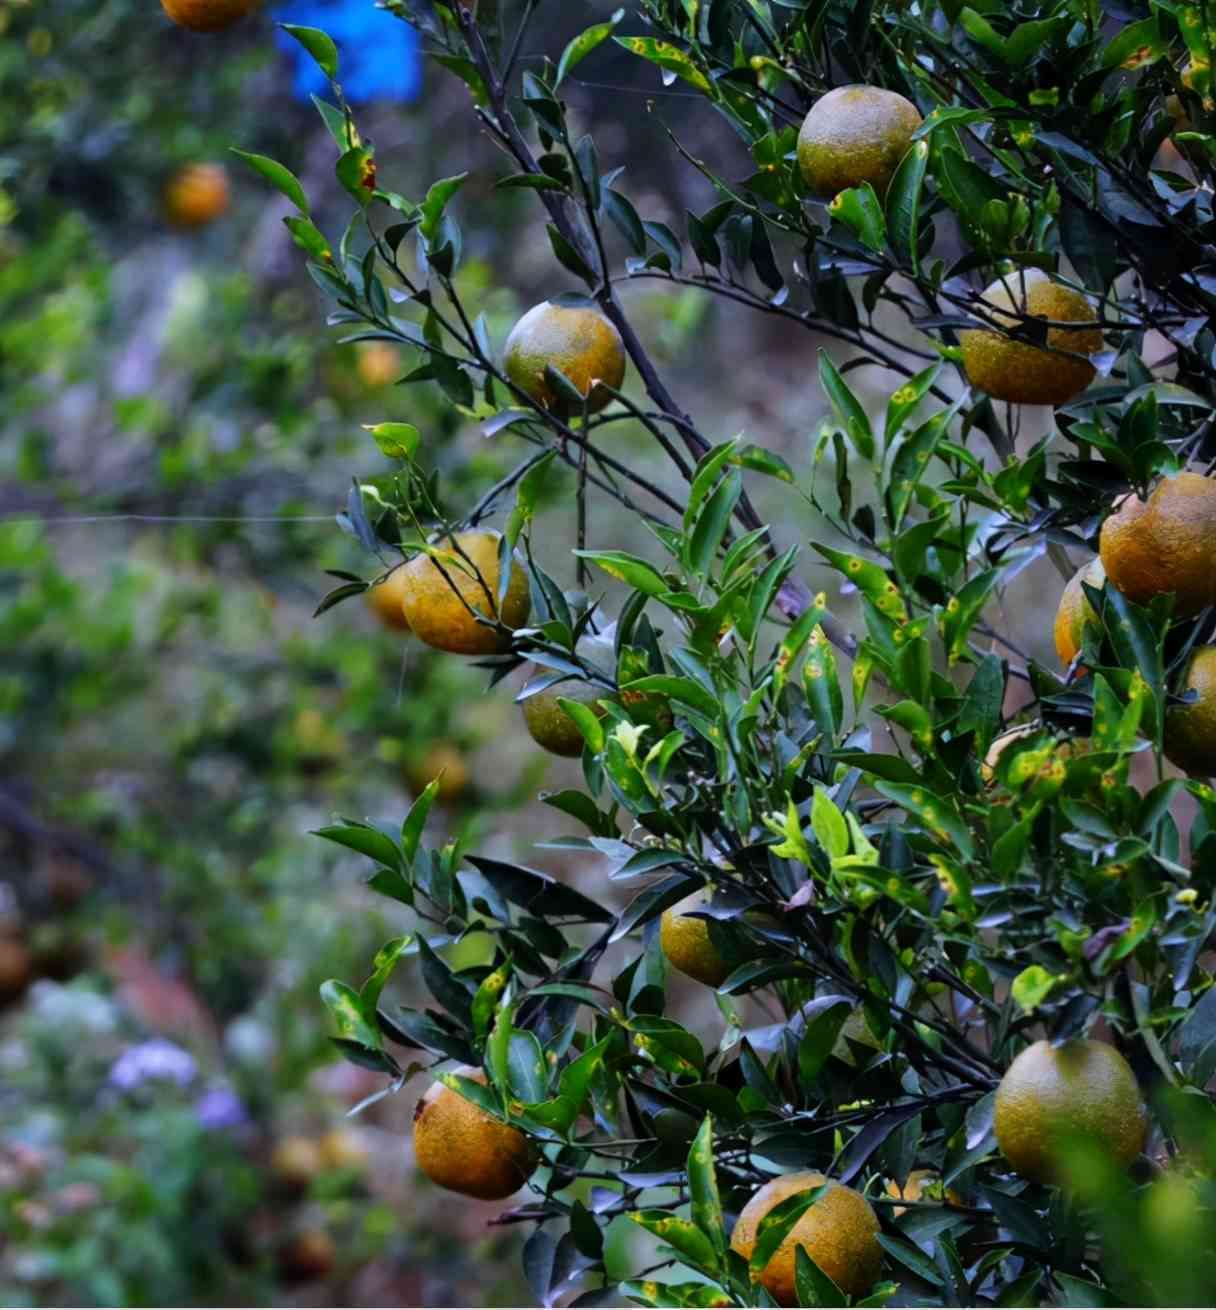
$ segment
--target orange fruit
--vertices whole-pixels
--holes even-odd
[[[1216,646],[1209,645],[1198,648],[1192,653],[1181,690],[1198,692],[1198,698],[1194,703],[1169,708],[1165,716],[1164,735],[1164,753],[1171,762],[1187,773],[1198,776],[1211,776],[1216,773]]]
[[[1105,574],[1100,557],[1081,566],[1067,584],[1062,595],[1054,623],[1054,638],[1057,654],[1063,667],[1069,668],[1080,651],[1085,623],[1097,623],[1097,616],[1083,590],[1083,583],[1100,590],[1105,580]]]
[[[414,796],[420,795],[427,785],[435,779],[439,780],[437,799],[443,804],[453,804],[463,796],[469,784],[469,770],[463,754],[453,743],[440,741],[434,744],[419,758],[406,766],[405,774],[407,785]]]
[[[0,1004],[14,999],[20,995],[30,983],[33,973],[33,959],[31,953],[22,941],[14,937],[0,937]]]
[[[172,21],[180,26],[199,32],[211,32],[221,30],[238,22],[257,7],[259,0],[161,0],[163,10]]]
[[[1216,480],[1193,472],[1183,472],[1159,482],[1146,500],[1130,494],[1104,522],[1100,534],[1100,555],[1108,579],[1132,601],[1143,606],[1159,595],[1174,593],[1174,615],[1188,618],[1216,600]]]
[[[279,1264],[283,1277],[290,1282],[303,1281],[322,1278],[331,1272],[337,1255],[337,1248],[333,1238],[324,1229],[308,1228],[293,1235],[279,1251]]]
[[[322,1170],[323,1163],[318,1143],[310,1138],[296,1135],[285,1138],[277,1143],[272,1153],[270,1163],[272,1171],[280,1181],[293,1188],[305,1189]]]
[[[356,359],[356,370],[361,381],[369,387],[378,388],[390,385],[402,375],[403,369],[398,351],[391,344],[381,341],[359,343]]]
[[[361,1169],[367,1165],[369,1158],[369,1151],[357,1133],[348,1128],[335,1128],[324,1134],[318,1142],[318,1148],[321,1160],[324,1166],[331,1169],[350,1168]]]
[[[230,196],[227,172],[221,165],[209,163],[196,163],[182,167],[170,179],[166,186],[164,196],[165,211],[170,222],[178,227],[195,228],[206,226],[224,214],[228,209]]]
[[[439,1186],[484,1200],[501,1200],[517,1192],[536,1168],[536,1157],[525,1134],[496,1118],[437,1081],[419,1102],[415,1112],[413,1131],[415,1158],[422,1171]],[[482,1070],[466,1066],[451,1071],[485,1085],[486,1077]]]
[[[624,380],[626,365],[625,347],[616,326],[594,306],[564,306],[545,301],[530,309],[515,325],[507,338],[504,357],[505,370],[510,380],[538,404],[549,409],[562,408],[562,398],[556,395],[545,378],[546,366],[556,367],[587,400],[587,409],[592,412],[603,409],[613,397],[596,384],[602,382],[617,390]]]
[[[731,1234],[731,1248],[750,1260],[760,1222],[774,1207],[792,1195],[808,1191],[828,1182],[828,1190],[801,1216],[757,1279],[781,1306],[798,1305],[795,1287],[796,1248],[800,1245],[841,1290],[854,1297],[864,1296],[879,1276],[883,1253],[877,1239],[879,1224],[871,1206],[859,1192],[825,1178],[823,1174],[811,1171],[780,1176],[759,1189],[742,1210]]]
[[[708,920],[688,916],[690,912],[702,909],[712,897],[711,888],[701,888],[663,912],[660,924],[660,943],[662,951],[672,966],[686,975],[710,987],[718,988],[736,966],[723,956],[712,937]]]
[[[404,612],[403,605],[406,589],[406,580],[404,566],[397,566],[381,581],[373,585],[366,593],[366,599],[370,609],[384,626],[390,629],[408,633],[410,626]]]
[[[432,556],[420,553],[403,566],[403,612],[412,630],[424,643],[449,652],[476,655],[497,654],[509,648],[511,638],[476,617],[498,618],[511,631],[524,625],[530,611],[529,578],[517,559],[513,562],[501,612],[497,601],[500,576],[499,553],[500,533],[472,529],[441,540]]]
[[[1115,1162],[1126,1168],[1142,1151],[1147,1130],[1147,1117],[1135,1075],[1121,1054],[1110,1044],[1093,1040],[1072,1040],[1057,1048],[1046,1041],[1038,1041],[1017,1055],[996,1089],[994,1127],[998,1146],[1013,1169],[1025,1178],[1049,1183],[1058,1175],[1057,1155],[1060,1139],[1068,1134],[1085,1135],[1096,1140]]]
[[[604,710],[594,703],[601,699],[612,699],[612,693],[590,682],[574,679],[570,679],[531,696],[519,704],[529,733],[535,742],[547,751],[556,755],[573,758],[580,757],[585,743],[582,733],[574,721],[560,705],[558,699],[567,699],[588,705],[601,718]]]
[[[881,200],[923,119],[917,107],[903,95],[882,88],[864,85],[850,85],[831,90],[817,101],[804,119],[797,141],[797,157],[802,176],[813,194],[827,199],[846,189],[870,183]]]
[[[1056,281],[1037,268],[1014,270],[993,282],[982,295],[987,320],[1012,332],[1020,326],[1022,316],[1041,317],[1053,322],[1076,323],[1076,327],[1050,327],[1046,334],[1046,347],[1011,338],[990,327],[963,330],[958,334],[967,376],[972,385],[993,398],[1019,404],[1060,405],[1072,399],[1089,385],[1096,373],[1091,363],[1083,357],[1101,350],[1102,338],[1095,314],[1087,299],[1079,292]]]

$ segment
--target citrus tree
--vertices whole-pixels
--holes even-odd
[[[385,1073],[387,1093],[432,1069],[414,1124],[416,1159],[437,1184],[487,1199],[519,1196],[502,1221],[533,1225],[523,1257],[537,1300],[654,1305],[1201,1303],[1212,1295],[1216,994],[1211,990],[1216,742],[1212,604],[1216,594],[1212,228],[1211,31],[1203,4],[1027,0],[1015,7],[942,0],[641,0],[550,49],[544,3],[387,2],[470,93],[469,118],[502,149],[497,189],[532,193],[553,255],[552,292],[500,343],[454,279],[462,257],[460,160],[420,196],[397,192],[342,96],[336,47],[319,29],[290,28],[333,83],[321,106],[354,215],[342,233],[321,230],[298,179],[271,158],[245,156],[298,210],[286,222],[338,326],[416,352],[402,385],[431,390],[519,460],[479,496],[453,506],[432,477],[437,445],[423,424],[379,423],[370,433],[400,474],[350,494],[341,523],[369,552],[366,575],[345,577],[320,608],[390,584],[418,638],[488,670],[490,697],[525,662],[521,700],[539,744],[581,756],[583,786],[546,797],[572,827],[559,846],[599,862],[593,890],[462,848],[428,826],[434,783],[396,829],[343,819],[320,834],[372,860],[371,887],[399,905],[408,932],[384,946],[362,986],[330,981],[323,991],[347,1057]],[[627,308],[629,285],[695,288],[773,319],[801,341],[810,409],[828,410],[798,462],[717,427],[673,392]],[[656,114],[672,166],[703,175],[704,210],[645,217],[626,167],[571,120],[569,86],[623,48],[656,98],[674,89],[704,110],[695,146]],[[1049,571],[1060,666],[1037,664],[1004,616]],[[672,1013],[673,969],[712,989],[721,1022],[693,1030]],[[403,958],[434,997],[425,1009],[390,1005],[385,988]],[[625,1224],[654,1239],[632,1269],[605,1249],[605,1229]],[[628,539],[596,539],[594,506],[613,500],[634,516]],[[666,463],[657,477],[620,452],[623,431],[645,432]],[[476,933],[494,941],[492,958],[454,968],[447,947]],[[572,561],[545,551],[561,514],[578,540]],[[789,528],[810,505],[818,525],[809,543]],[[788,510],[762,517],[753,500],[784,493]]]

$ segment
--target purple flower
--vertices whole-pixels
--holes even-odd
[[[155,1039],[129,1048],[122,1053],[111,1068],[109,1076],[110,1083],[121,1090],[130,1091],[151,1080],[165,1080],[174,1082],[183,1088],[193,1080],[197,1072],[196,1060],[187,1051],[163,1039]]]
[[[204,1092],[195,1103],[195,1114],[201,1126],[211,1132],[239,1128],[248,1123],[248,1116],[242,1101],[232,1090],[226,1087],[215,1087]]]

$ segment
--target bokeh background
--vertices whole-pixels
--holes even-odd
[[[359,982],[378,946],[412,926],[363,889],[364,862],[308,835],[337,813],[397,822],[438,762],[449,766],[435,826],[483,851],[591,883],[596,871],[534,842],[563,832],[563,820],[536,795],[576,781],[577,765],[544,758],[525,734],[510,684],[487,693],[484,674],[381,629],[360,601],[311,617],[334,568],[373,577],[378,568],[334,522],[351,484],[392,474],[362,425],[397,419],[417,424],[449,505],[465,506],[519,458],[509,436],[488,441],[426,388],[393,385],[415,362],[389,349],[341,346],[281,221],[287,205],[227,152],[231,146],[275,156],[301,177],[320,227],[336,237],[350,206],[333,177],[333,147],[308,97],[325,92],[315,69],[274,20],[320,25],[338,40],[344,84],[390,188],[417,197],[435,177],[473,170],[457,206],[466,244],[458,283],[500,342],[522,309],[571,285],[550,257],[539,207],[524,193],[492,189],[506,170],[474,123],[463,86],[422,62],[410,29],[366,0],[291,0],[211,38],[173,28],[153,0],[4,0],[0,5],[0,1304],[527,1304],[518,1258],[519,1227],[491,1223],[500,1208],[442,1194],[414,1172],[408,1123],[426,1077],[347,1119],[384,1079],[338,1062],[316,993],[328,976]],[[798,490],[756,488],[784,543],[808,539],[819,521],[809,501],[811,448],[826,406],[815,384],[815,339],[685,289],[638,281],[627,302],[656,360],[714,441],[745,431],[808,475]],[[676,226],[714,198],[693,170],[672,167],[664,123],[727,173],[747,168],[730,133],[689,113],[697,102],[608,45],[568,83],[568,99],[643,214]],[[182,165],[224,163],[231,199],[223,216],[193,229],[169,221],[164,187]],[[572,586],[570,487],[557,484],[535,543],[545,568]],[[537,35],[550,53],[613,4],[553,4]],[[638,549],[636,524],[599,504],[590,517],[594,543]],[[618,455],[667,477],[640,432],[613,427]],[[1027,646],[1047,657],[1047,625],[1029,623]],[[885,379],[863,369],[850,380],[877,398]],[[721,1025],[712,1002],[691,992],[681,1002]]]

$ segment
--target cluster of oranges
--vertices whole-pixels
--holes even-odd
[[[1135,604],[1146,605],[1158,596],[1173,595],[1173,615],[1189,619],[1216,602],[1216,480],[1193,472],[1183,472],[1160,481],[1147,498],[1129,494],[1102,524],[1098,557],[1082,566],[1065,587],[1057,612],[1054,628],[1056,650],[1063,665],[1071,668],[1080,653],[1086,624],[1097,620],[1083,586],[1100,589],[1107,580]],[[1207,776],[1216,771],[1216,646],[1206,644],[1192,652],[1182,680],[1182,691],[1197,693],[1194,700],[1167,710],[1163,748],[1169,760],[1188,773]]]
[[[383,576],[367,593],[369,607],[386,628],[413,634],[428,646],[447,652],[475,656],[494,655],[509,649],[513,632],[527,623],[531,605],[528,577],[522,561],[514,553],[504,562],[508,572],[505,588],[501,587],[504,556],[501,534],[490,529],[473,529],[448,535]],[[549,368],[557,368],[583,397],[588,412],[604,407],[625,378],[626,354],[620,334],[611,321],[595,307],[542,302],[520,318],[507,338],[504,362],[506,376],[518,390],[546,409],[564,410],[564,399],[555,393]],[[559,706],[559,697],[583,701],[594,707],[601,693],[592,684],[575,680],[528,697],[522,706],[525,723],[534,740],[554,755],[579,756],[584,739],[573,719]]]

